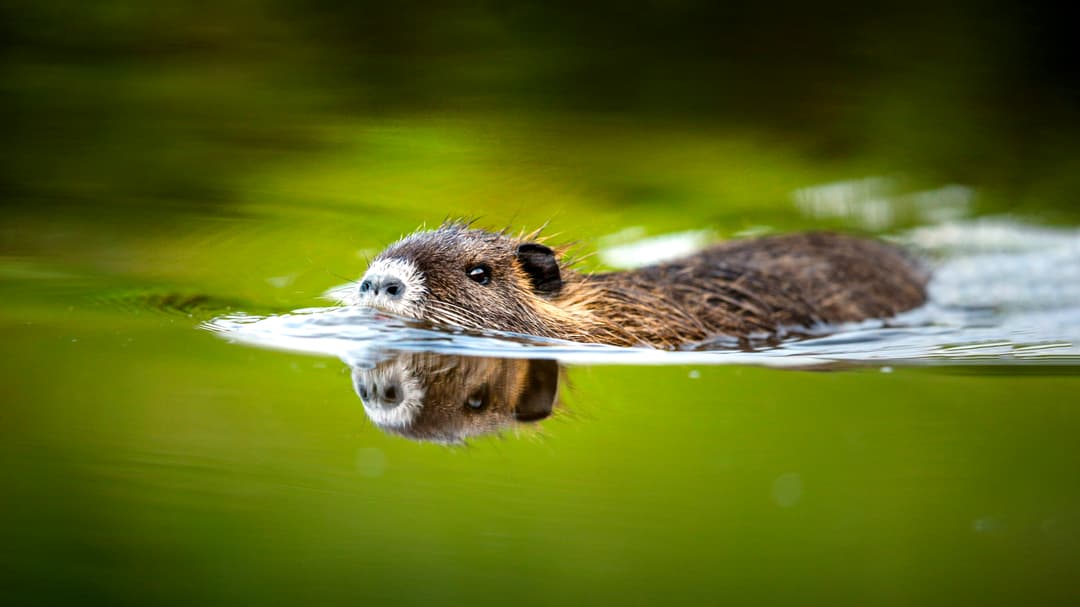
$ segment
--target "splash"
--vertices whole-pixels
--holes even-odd
[[[963,364],[1080,364],[1080,230],[1033,226],[1005,218],[988,218],[917,228],[899,236],[899,240],[935,262],[936,267],[929,288],[929,304],[891,319],[819,328],[814,336],[752,351],[738,350],[721,341],[694,350],[670,351],[565,342],[526,335],[433,328],[422,323],[354,307],[311,308],[274,316],[226,315],[206,323],[204,327],[234,342],[291,351],[335,356],[355,366],[373,364],[390,353],[424,351],[475,356],[550,359],[576,364],[744,364],[778,367],[808,367],[838,363],[890,365]]]

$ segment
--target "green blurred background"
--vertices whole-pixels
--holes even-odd
[[[300,202],[347,198],[358,211],[403,205],[392,177],[424,178],[439,154],[477,170],[501,172],[522,146],[535,164],[524,178],[584,188],[591,204],[682,203],[706,186],[659,169],[640,175],[637,144],[663,166],[694,163],[668,155],[707,142],[736,140],[757,150],[717,150],[708,160],[730,178],[771,168],[783,177],[802,167],[821,177],[900,173],[935,184],[957,182],[983,187],[996,208],[1067,212],[1078,181],[1076,49],[1069,20],[1051,3],[964,2],[832,3],[595,2],[583,7],[571,2],[355,2],[264,0],[208,2],[44,2],[11,0],[3,6],[3,192],[6,205],[102,216],[102,207],[122,207],[122,213],[226,212],[263,194],[257,188],[269,172],[304,193]],[[430,200],[422,212],[467,213],[516,205],[469,187],[468,202],[451,198],[430,175]],[[579,210],[568,201],[544,197],[539,215]],[[376,189],[363,178],[365,170],[392,183]],[[740,204],[750,195],[736,192],[712,205]],[[316,189],[308,163],[323,169]]]
[[[486,226],[550,226],[590,252],[601,237],[635,226],[647,234],[707,227],[722,237],[760,229],[869,228],[848,216],[813,217],[793,203],[792,191],[818,184],[885,175],[899,195],[957,183],[975,188],[971,215],[1010,213],[1041,222],[1075,224],[1080,176],[1077,55],[1072,22],[1050,3],[959,2],[722,4],[707,2],[342,3],[319,0],[8,2],[0,6],[0,195],[0,319],[5,347],[0,435],[0,596],[7,603],[383,602],[920,604],[1061,602],[1076,598],[1080,532],[1078,379],[1072,367],[902,369],[814,373],[744,368],[571,368],[562,407],[538,429],[453,448],[408,443],[370,427],[339,361],[236,347],[197,329],[198,321],[226,310],[271,312],[321,304],[322,291],[362,272],[365,258],[400,234],[448,216],[478,216]],[[875,230],[897,231],[923,220],[901,214]]]

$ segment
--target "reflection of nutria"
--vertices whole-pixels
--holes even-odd
[[[625,272],[582,274],[560,266],[557,253],[529,237],[515,237],[471,228],[461,223],[449,223],[433,231],[415,233],[388,247],[371,263],[356,292],[357,303],[400,315],[472,329],[493,329],[584,342],[675,347],[725,335],[741,340],[778,335],[791,328],[886,317],[924,303],[927,275],[897,248],[882,242],[829,233],[794,234],[726,242],[685,258]]]
[[[352,376],[354,387],[370,419],[383,430],[417,440],[456,443],[472,436],[499,431],[520,422],[531,422],[550,416],[557,396],[559,369],[555,361],[469,357],[423,352],[401,352],[371,368],[354,367]]]

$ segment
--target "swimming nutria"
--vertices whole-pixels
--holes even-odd
[[[435,230],[414,233],[390,246],[374,259],[355,292],[355,303],[400,315],[470,329],[492,329],[568,340],[626,346],[681,347],[724,335],[748,344],[750,339],[778,337],[793,328],[887,317],[923,304],[927,274],[898,248],[882,242],[831,233],[803,233],[724,242],[685,258],[624,272],[584,274],[560,266],[559,253],[535,240],[536,234],[514,236],[471,228],[467,223],[450,222]]]
[[[497,432],[521,423],[530,423],[549,417],[558,395],[559,367],[555,361],[545,360],[484,358],[419,352],[401,352],[371,368],[355,367],[352,374],[354,388],[369,418],[382,430],[412,439],[448,443],[459,443],[472,436]]]

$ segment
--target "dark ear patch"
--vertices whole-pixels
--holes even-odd
[[[543,419],[551,415],[558,394],[559,372],[559,366],[554,360],[528,360],[528,371],[525,385],[521,395],[514,409],[514,418],[520,422],[531,422]]]
[[[526,243],[518,246],[516,256],[522,268],[530,277],[534,290],[540,294],[551,295],[558,293],[562,286],[562,282],[559,267],[552,249],[536,243]]]

